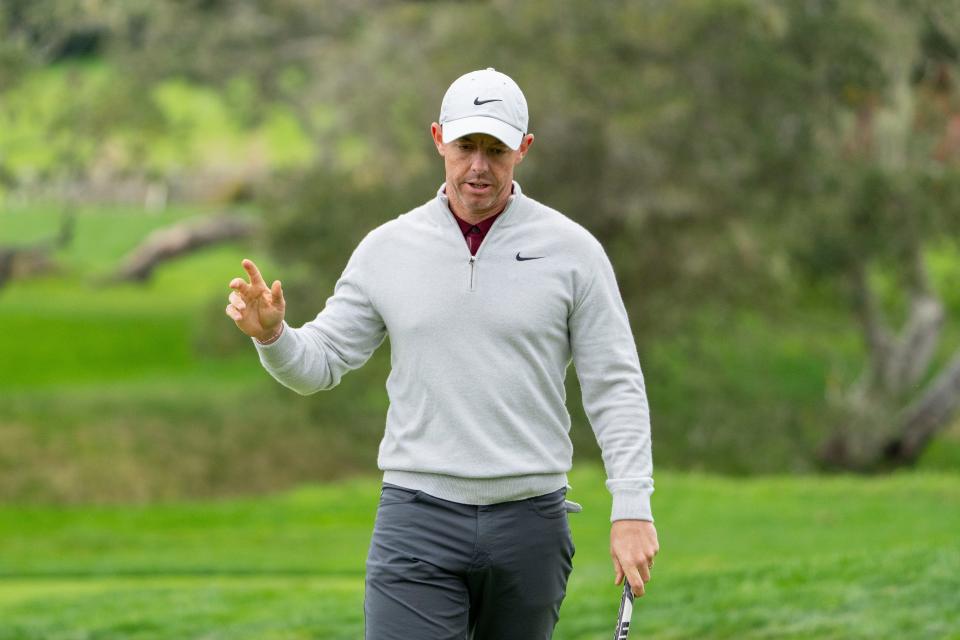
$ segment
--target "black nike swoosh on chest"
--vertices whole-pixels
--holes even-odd
[[[519,251],[516,255],[516,260],[519,261],[523,261],[541,259],[545,257],[545,256],[523,257],[522,258]]]

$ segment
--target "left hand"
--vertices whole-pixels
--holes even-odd
[[[611,527],[610,551],[616,576],[614,584],[621,585],[625,576],[628,581],[635,597],[643,596],[645,592],[644,584],[651,579],[650,572],[654,563],[653,557],[659,552],[659,547],[656,530],[652,522],[641,520],[616,520]]]

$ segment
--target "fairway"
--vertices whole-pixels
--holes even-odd
[[[264,498],[140,506],[80,507],[1,507],[0,515],[0,640],[159,639],[356,639],[362,637],[363,564],[378,493],[377,479],[361,479],[306,487]],[[903,473],[881,478],[768,477],[743,480],[659,472],[653,501],[662,548],[646,598],[639,599],[632,629],[641,638],[960,638],[960,475]],[[577,548],[575,565],[555,639],[607,640],[612,632],[618,598],[607,553],[609,500],[599,468],[581,467],[571,474],[572,498],[584,503],[584,512],[570,517]]]

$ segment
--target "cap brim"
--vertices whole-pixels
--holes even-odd
[[[514,150],[519,149],[524,133],[510,125],[498,119],[484,116],[472,116],[446,122],[442,124],[442,141],[447,143],[469,134],[480,133],[488,134],[495,137]]]

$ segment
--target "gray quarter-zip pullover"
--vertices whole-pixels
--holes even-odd
[[[378,458],[384,481],[464,504],[490,504],[546,494],[565,486],[573,458],[563,380],[572,359],[580,382],[584,407],[600,446],[613,499],[612,518],[653,520],[649,501],[653,489],[650,421],[644,381],[629,323],[610,262],[600,243],[583,226],[530,198],[514,182],[514,195],[472,257],[441,188],[436,198],[372,230],[355,249],[322,312],[297,330],[286,325],[278,341],[265,346],[254,341],[264,368],[282,384],[303,395],[335,387],[346,371],[360,367],[389,334],[392,366],[386,385],[390,403]]]

